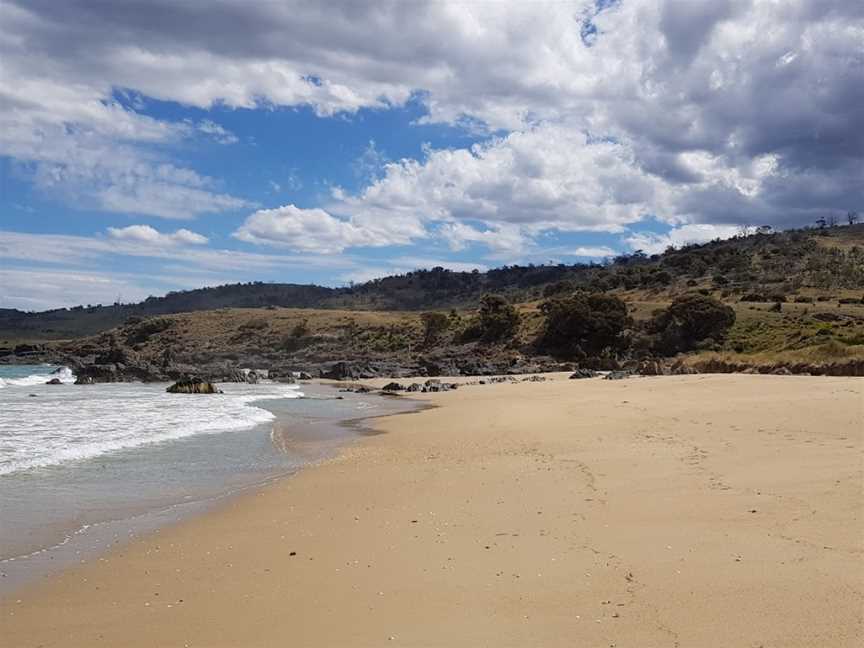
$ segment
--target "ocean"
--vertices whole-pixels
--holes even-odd
[[[122,383],[75,386],[71,370],[45,365],[24,366],[0,366],[0,590],[6,590],[74,562],[92,558],[112,546],[204,509],[225,497],[292,472],[327,455],[362,432],[347,421],[414,408],[410,401],[393,401],[373,395],[336,392],[332,387],[309,384],[221,384],[222,395],[167,394],[165,384]],[[55,376],[62,384],[44,384]]]

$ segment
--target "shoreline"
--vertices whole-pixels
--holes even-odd
[[[162,502],[128,503],[126,507],[112,512],[110,517],[72,524],[65,529],[58,525],[37,532],[47,540],[52,533],[57,536],[57,541],[21,543],[21,551],[4,555],[0,561],[0,596],[14,596],[18,590],[80,564],[94,561],[133,542],[213,511],[232,499],[246,496],[278,480],[289,478],[307,466],[312,466],[338,452],[340,446],[352,442],[363,433],[365,421],[375,416],[379,406],[364,414],[330,418],[323,416],[296,420],[296,398],[275,399],[263,394],[261,399],[250,401],[249,406],[266,410],[274,416],[274,420],[246,429],[222,432],[217,435],[243,435],[247,438],[267,437],[274,457],[284,455],[284,465],[258,468],[249,467],[245,476],[236,475],[220,485],[214,482],[198,493],[186,494],[181,490],[172,495],[166,493]],[[171,444],[212,443],[214,438],[209,434],[181,437],[174,440],[117,451],[118,456],[130,452],[158,452]],[[298,399],[314,401],[337,400],[335,396],[317,395]],[[326,386],[316,382],[308,385],[314,393]],[[84,461],[103,461],[102,456]],[[393,409],[388,402],[384,410]]]
[[[864,418],[864,380],[849,378],[698,375],[613,381],[563,381],[486,385],[417,398],[434,406],[407,416],[372,417],[375,433],[342,447],[336,456],[246,493],[220,507],[140,539],[87,565],[77,566],[0,602],[6,632],[15,645],[92,645],[101,638],[107,645],[272,646],[291,638],[299,645],[492,645],[714,645],[853,646],[862,636],[864,592],[848,562],[863,553],[864,504],[860,485]]]

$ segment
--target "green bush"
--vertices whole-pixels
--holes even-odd
[[[420,315],[423,328],[423,335],[424,343],[429,344],[433,343],[439,339],[450,327],[451,323],[451,318],[444,314],[439,312],[427,312]]]
[[[505,298],[499,295],[487,294],[480,299],[480,307],[477,318],[466,330],[462,336],[466,339],[480,339],[486,342],[492,342],[501,341],[513,338],[519,331],[521,320],[519,313]]]
[[[732,308],[711,297],[698,294],[677,297],[668,308],[653,320],[650,326],[654,332],[659,334],[659,350],[665,353],[672,353],[694,349],[707,340],[722,340],[735,321],[735,313]]]
[[[549,300],[541,305],[540,309],[545,319],[540,345],[554,353],[567,356],[579,356],[585,354],[596,354],[607,348],[615,348],[619,346],[621,333],[631,322],[626,305],[621,299],[613,295],[580,291],[568,297]]]

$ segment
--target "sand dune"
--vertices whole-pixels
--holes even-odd
[[[235,500],[218,510],[159,533],[3,600],[1,630],[3,646],[434,646],[743,647],[858,647],[864,637],[864,388],[863,379],[725,375],[508,384],[472,387],[423,397],[441,407],[380,420],[377,425],[385,434],[367,437],[334,460]]]

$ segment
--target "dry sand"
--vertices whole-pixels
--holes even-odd
[[[545,382],[472,387],[424,397],[442,407],[378,421],[382,435],[367,437],[334,460],[226,504],[222,509],[183,523],[24,590],[1,604],[0,642],[4,646],[218,647],[297,646],[483,646],[827,648],[862,646],[864,607],[864,438],[864,380],[740,375]]]

